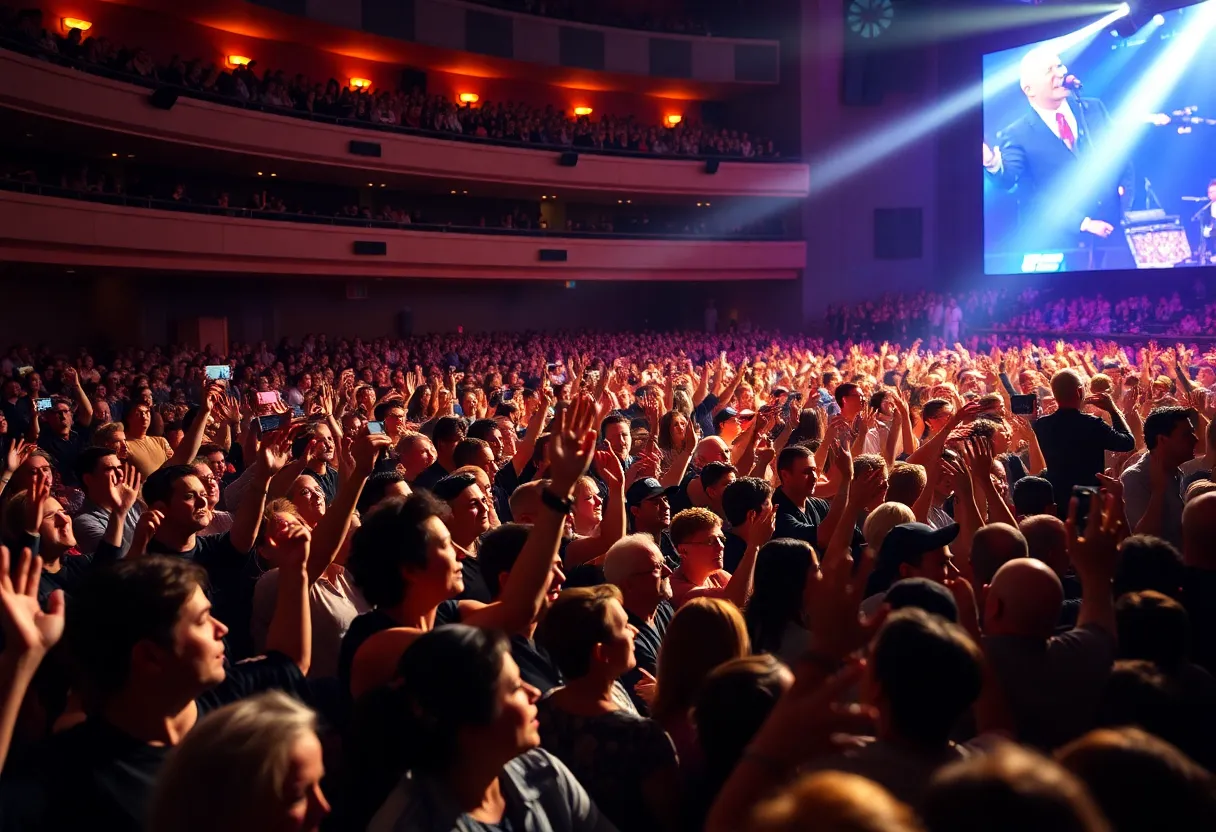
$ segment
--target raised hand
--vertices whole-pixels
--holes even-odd
[[[79,373],[75,368],[69,366],[63,370],[62,376],[64,384],[74,387],[80,387]]]
[[[579,396],[569,405],[560,409],[551,428],[551,438],[548,448],[549,474],[554,490],[561,494],[572,492],[576,482],[587,471],[595,449],[596,434],[594,427],[595,406],[588,396]]]
[[[32,557],[29,549],[23,549],[16,569],[10,569],[10,552],[0,544],[0,628],[4,635],[5,651],[14,650],[22,658],[39,662],[62,637],[65,624],[65,599],[63,590],[55,590],[49,598],[47,612],[43,611],[38,600],[38,591],[42,569],[42,558]]]
[[[749,547],[760,548],[771,539],[775,531],[776,511],[771,504],[757,512],[752,512],[755,516],[747,536],[747,543]]]
[[[1114,401],[1109,392],[1102,392],[1087,396],[1085,400],[1086,404],[1092,405],[1108,413],[1114,413],[1117,409]]]
[[[311,541],[311,532],[302,522],[273,523],[267,533],[260,552],[266,559],[282,570],[302,570],[308,561]]]
[[[596,470],[600,477],[611,490],[623,489],[625,480],[625,473],[621,462],[614,452],[606,450],[596,452],[594,458]]]
[[[142,478],[137,468],[129,463],[124,463],[120,480],[114,485],[112,495],[120,511],[124,516],[132,508],[139,499],[142,482]]]
[[[158,510],[150,509],[142,513],[134,531],[128,557],[136,557],[146,552],[147,546],[155,536],[164,520],[164,514]]]
[[[1113,578],[1117,557],[1117,546],[1121,537],[1122,521],[1113,494],[1092,494],[1088,519],[1083,538],[1077,526],[1079,497],[1071,498],[1066,526],[1068,531],[1069,543],[1068,554],[1083,583],[1089,580],[1108,582]]]
[[[382,452],[391,449],[394,439],[384,434],[364,434],[354,441],[350,453],[354,460],[356,470],[363,476],[368,476],[374,470],[376,461]]]
[[[10,474],[16,471],[24,460],[27,454],[26,449],[26,444],[23,439],[18,438],[11,442],[7,452],[2,459],[4,466],[3,471]]]
[[[37,534],[47,510],[47,503],[50,497],[51,478],[47,476],[40,476],[35,479],[30,488],[29,496],[25,508],[25,530],[31,534]]]

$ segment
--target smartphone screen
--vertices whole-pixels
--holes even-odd
[[[278,400],[278,394],[273,391],[269,391],[265,392],[257,392],[257,400],[258,404],[267,405],[275,404]]]
[[[384,423],[380,421],[367,422],[368,435],[381,435],[385,433]]]
[[[40,412],[48,410],[52,407],[52,398],[40,398],[36,400],[36,410]]]
[[[292,405],[290,408],[294,418],[303,418],[305,415],[303,407],[299,405]]]
[[[205,370],[207,380],[231,380],[231,367],[228,365],[206,365]]]
[[[280,413],[257,417],[257,421],[259,432],[263,433],[281,428],[283,424],[283,417]]]
[[[1010,397],[1010,410],[1013,415],[1034,415],[1036,409],[1037,397],[1034,393],[1024,395],[1014,395]]]

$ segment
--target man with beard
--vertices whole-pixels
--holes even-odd
[[[620,679],[640,712],[647,716],[650,707],[636,689],[640,685],[653,685],[662,642],[673,615],[671,576],[672,570],[651,536],[640,533],[627,536],[613,545],[605,556],[603,567],[606,582],[617,586],[621,591],[629,622],[636,630],[634,641],[636,667]]]

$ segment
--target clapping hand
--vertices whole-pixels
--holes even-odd
[[[8,450],[3,459],[4,465],[3,472],[11,474],[16,471],[24,460],[28,453],[24,440],[17,438],[10,443]]]
[[[113,484],[112,497],[120,512],[123,516],[130,511],[139,499],[142,482],[142,478],[137,468],[128,462],[122,465],[121,478]]]
[[[602,450],[595,453],[595,467],[600,477],[611,490],[623,489],[625,480],[625,472],[619,459],[611,450]]]

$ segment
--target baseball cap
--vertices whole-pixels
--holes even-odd
[[[734,407],[728,406],[716,414],[713,418],[713,425],[716,430],[719,426],[724,422],[739,415],[737,410]]]
[[[957,603],[948,588],[934,581],[920,577],[909,577],[895,582],[885,594],[883,601],[894,610],[910,607],[915,607],[939,616],[954,623],[958,622],[959,614]]]
[[[918,559],[925,554],[948,545],[956,539],[959,533],[958,523],[953,523],[940,529],[935,529],[924,523],[915,522],[898,525],[891,529],[884,540],[878,556],[879,565],[895,565]]]
[[[626,504],[633,506],[653,497],[665,494],[670,497],[679,491],[679,486],[664,487],[656,478],[647,477],[637,481],[628,488],[626,495]]]

